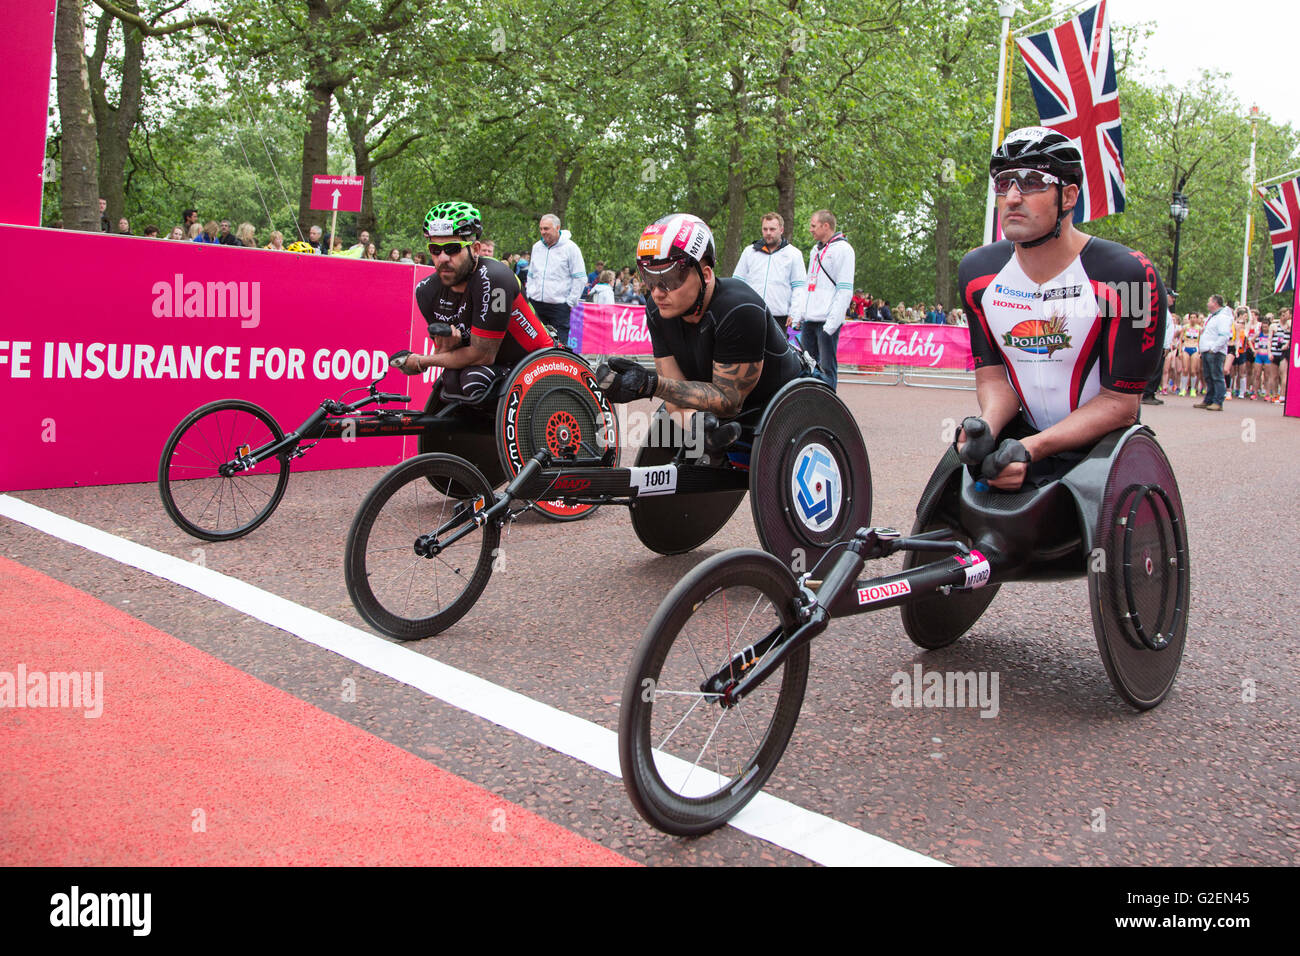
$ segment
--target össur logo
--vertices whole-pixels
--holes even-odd
[[[857,594],[859,605],[864,605],[910,594],[912,590],[909,582],[904,580],[885,584],[859,588]]]
[[[999,294],[1012,298],[1035,300],[1040,298],[1040,293],[1034,290],[1022,290],[1007,286],[1000,283],[995,283],[994,287],[994,291]]]
[[[827,448],[820,444],[813,443],[804,447],[795,460],[791,476],[791,496],[794,501],[799,518],[811,531],[820,532],[831,526],[839,515],[842,496],[842,479],[837,464]]]
[[[1061,300],[1069,298],[1076,298],[1081,296],[1083,291],[1082,285],[1076,285],[1057,288],[1045,289],[1042,294],[1043,301]]]
[[[1048,320],[1034,319],[1025,320],[1017,324],[1003,336],[1004,345],[1030,354],[1051,355],[1056,351],[1071,348],[1071,337],[1067,332],[1066,320],[1062,317]]]

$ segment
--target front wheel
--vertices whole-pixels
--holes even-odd
[[[414,457],[390,470],[368,494],[348,531],[345,560],[345,580],[349,594],[359,614],[378,631],[403,641],[439,634],[464,616],[474,605],[489,580],[500,531],[494,523],[475,525],[474,514],[493,503],[493,492],[484,475],[465,460],[441,453]]]
[[[158,482],[161,499],[167,513],[178,526],[195,537],[210,541],[230,540],[246,535],[269,518],[281,500],[289,478],[288,455],[278,454],[253,464],[248,460],[260,450],[284,438],[282,430],[273,417],[260,406],[243,400],[226,400],[205,404],[182,419],[166,441],[160,460]]]
[[[804,696],[809,664],[807,644],[790,654],[778,671],[736,705],[724,706],[719,688],[738,678],[796,626],[796,585],[788,570],[772,556],[752,549],[723,552],[699,565],[673,588],[651,620],[626,678],[620,712],[619,751],[624,784],[636,809],[647,821],[664,832],[686,836],[701,835],[723,825],[759,793],[789,742]]]

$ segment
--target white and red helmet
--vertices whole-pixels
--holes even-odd
[[[692,215],[677,213],[662,217],[645,229],[640,237],[637,248],[637,261],[687,260],[696,265],[704,264],[714,267],[715,251],[713,235],[707,224],[700,218]]]

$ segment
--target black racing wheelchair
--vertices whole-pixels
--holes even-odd
[[[626,677],[620,711],[619,750],[623,779],[634,806],[656,828],[677,835],[700,835],[724,824],[761,790],[788,744],[803,700],[809,667],[809,644],[835,617],[899,606],[907,635],[927,650],[951,644],[972,628],[1004,582],[1087,576],[1094,633],[1106,671],[1118,695],[1138,710],[1156,707],[1169,692],[1182,660],[1191,579],[1182,504],[1172,470],[1150,429],[1137,425],[1108,434],[1061,478],[1013,494],[990,491],[969,474],[950,448],[924,488],[911,534],[864,526],[827,551],[817,567],[800,577],[771,555],[752,550],[731,550],[703,562],[676,584],[652,618]],[[866,561],[904,552],[904,570],[866,580],[857,579]]]
[[[402,408],[366,407],[410,403],[410,395],[381,392],[378,388],[388,369],[368,385],[351,390],[365,393],[357,402],[326,399],[296,428],[287,433],[267,410],[249,401],[229,399],[207,403],[187,415],[169,435],[160,457],[158,483],[163,506],[174,522],[189,534],[208,541],[234,540],[248,534],[272,516],[286,491],[291,463],[324,439],[351,440],[385,436],[416,436],[419,454],[439,451],[471,460],[494,488],[516,473],[540,441],[559,451],[568,437],[594,436],[599,429],[606,443],[617,449],[617,424],[606,402],[596,400],[579,378],[590,375],[584,363],[564,347],[533,353],[484,393],[474,399],[446,389],[437,381],[423,412]],[[538,409],[535,399],[507,409],[501,396],[528,391],[513,385],[541,374],[547,375],[551,408]],[[538,500],[532,509],[554,521],[585,518],[596,506]],[[541,435],[523,434],[518,427],[519,416],[547,415]]]
[[[556,513],[586,511],[603,504],[628,505],[635,534],[647,548],[661,554],[686,553],[712,538],[727,523],[748,490],[760,542],[769,552],[811,567],[838,541],[871,518],[871,481],[867,453],[856,421],[838,397],[818,379],[807,377],[788,382],[761,410],[724,425],[694,416],[701,434],[688,436],[669,424],[660,406],[649,432],[662,438],[640,448],[633,467],[620,467],[616,417],[587,365],[574,355],[543,351],[527,358],[502,386],[494,437],[510,483],[494,493],[496,460],[474,445],[485,436],[459,435],[463,456],[438,452],[407,459],[383,477],[362,504],[347,535],[344,579],[357,612],[378,631],[401,640],[429,637],[454,624],[474,605],[492,574],[502,527],[527,509],[544,506]],[[735,461],[738,449],[749,449],[748,463]]]

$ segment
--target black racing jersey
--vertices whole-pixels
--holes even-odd
[[[1005,240],[975,249],[964,257],[959,268],[960,291],[969,314],[969,331],[975,368],[1004,364],[1027,418],[1036,429],[1045,430],[1106,389],[1129,394],[1142,393],[1160,361],[1167,317],[1166,290],[1153,265],[1143,254],[1113,242],[1092,237],[1065,271],[1043,284],[1030,280],[1019,265],[1012,242]]]
[[[437,273],[428,276],[417,285],[415,295],[417,306],[428,323],[446,322],[465,332],[500,341],[495,363],[512,367],[532,352],[551,347],[555,344],[524,297],[517,277],[504,262],[480,256],[466,281],[465,292],[455,292],[443,285]]]
[[[744,411],[763,407],[782,386],[800,375],[803,367],[800,358],[791,346],[784,331],[769,311],[763,298],[740,278],[716,278],[713,295],[699,323],[690,323],[678,318],[664,319],[651,299],[646,305],[646,322],[655,358],[674,357],[688,381],[713,382],[713,363],[724,364],[764,362],[758,382],[746,398],[742,407]]]

